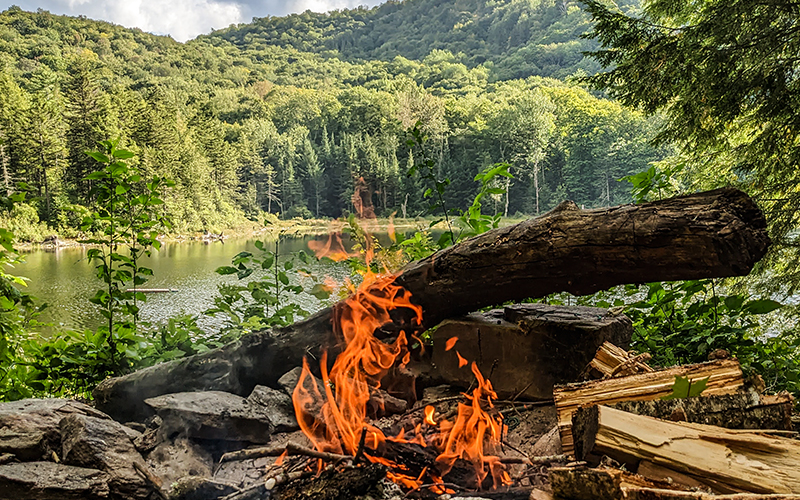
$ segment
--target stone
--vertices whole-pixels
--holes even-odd
[[[106,473],[96,470],[49,462],[28,462],[0,465],[0,498],[19,500],[100,500],[109,499],[110,492],[108,482],[109,477]]]
[[[554,385],[576,381],[604,340],[623,347],[629,343],[632,333],[632,321],[624,315],[611,313],[605,309],[575,306],[554,306],[542,304],[519,304],[444,321],[433,335],[432,361],[436,375],[443,381],[466,388],[475,380],[470,367],[474,361],[483,375],[491,380],[493,387],[501,399],[515,396],[526,399],[552,399]],[[448,340],[458,337],[451,349],[447,350]]]
[[[184,434],[190,437],[215,440],[244,441],[255,443],[267,443],[273,431],[273,425],[268,411],[262,405],[249,403],[246,399],[234,394],[218,391],[206,391],[169,394],[145,400],[146,404],[153,408],[163,420],[162,431],[167,435]]]
[[[299,429],[291,397],[281,391],[265,386],[260,385],[255,387],[253,391],[247,398],[247,402],[252,405],[259,405],[265,409],[268,413],[268,417],[273,426],[273,432],[281,433],[286,432],[291,432]]]
[[[239,489],[230,484],[202,477],[194,476],[187,476],[179,480],[173,484],[170,490],[169,495],[170,500],[214,500],[239,491]]]
[[[167,487],[183,478],[188,476],[211,478],[214,461],[211,453],[205,449],[199,444],[184,436],[180,436],[173,441],[162,442],[148,455],[147,462],[156,475],[161,478],[163,484]]]
[[[283,390],[287,395],[291,396],[299,380],[299,378],[302,372],[302,366],[298,366],[293,369],[287,372],[278,379],[278,384]]]
[[[13,453],[20,461],[35,461],[45,459],[49,460],[53,451],[61,453],[61,440],[59,426],[62,419],[71,414],[88,415],[101,419],[109,419],[109,417],[89,406],[75,401],[63,399],[26,399],[19,401],[0,403],[0,454],[7,453]]]
[[[116,422],[78,414],[73,414],[61,420],[60,426],[62,439],[62,461],[66,464],[97,469],[107,473],[109,477],[108,482],[111,491],[110,498],[125,499],[147,499],[152,490],[135,467],[134,462],[141,468],[147,469],[146,463],[134,446],[125,426]]]

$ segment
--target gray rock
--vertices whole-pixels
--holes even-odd
[[[100,471],[50,462],[29,462],[0,465],[0,498],[6,499],[25,500],[100,500],[109,498],[108,474]]]
[[[211,478],[214,461],[211,453],[185,436],[181,436],[173,441],[160,443],[147,457],[147,462],[158,477],[162,479],[164,485],[168,486],[187,476]]]
[[[262,405],[249,403],[246,399],[231,393],[215,391],[170,394],[145,400],[146,404],[153,408],[163,420],[162,431],[168,436],[176,433],[202,439],[237,441],[247,441],[255,443],[267,443],[274,429],[268,412]]]
[[[239,489],[230,484],[206,478],[194,476],[187,476],[179,480],[172,485],[169,495],[170,500],[215,500],[222,497],[239,491]]]
[[[61,440],[59,426],[62,419],[71,414],[88,415],[101,419],[110,419],[107,415],[79,402],[63,399],[27,399],[13,402],[0,403],[0,453],[12,453],[20,460],[24,461],[49,460],[53,451],[61,452]]]
[[[297,422],[291,397],[280,391],[266,386],[255,386],[253,392],[247,397],[247,402],[252,405],[261,406],[267,411],[269,419],[273,426],[273,432],[279,433],[296,431],[300,428]]]
[[[298,366],[293,369],[287,372],[282,376],[278,380],[278,384],[283,390],[287,395],[291,396],[299,380],[299,378],[302,372],[302,367]]]
[[[131,440],[125,426],[116,422],[75,414],[61,420],[62,450],[62,460],[65,464],[98,469],[109,474],[108,482],[111,492],[110,498],[129,499],[147,499],[151,492],[151,488],[134,467],[134,462],[142,468],[148,467]]]
[[[623,347],[631,340],[632,324],[627,316],[610,314],[606,309],[575,306],[553,306],[542,304],[518,304],[443,322],[433,335],[432,361],[441,380],[467,389],[474,379],[470,366],[475,361],[483,376],[489,376],[495,390],[501,399],[517,395],[532,399],[551,399],[554,384],[575,382],[604,340]],[[452,350],[446,351],[447,339],[459,337]],[[460,367],[457,353],[470,363]]]

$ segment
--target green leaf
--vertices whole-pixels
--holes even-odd
[[[758,300],[750,301],[744,307],[746,311],[752,314],[765,314],[773,311],[783,306],[782,304],[773,300],[767,299],[760,299]]]
[[[109,157],[99,152],[86,152],[86,154],[94,159],[99,162],[103,163],[107,163],[110,161]]]
[[[223,275],[227,275],[234,274],[238,273],[238,269],[234,267],[228,266],[223,266],[218,268],[214,271],[218,274]]]
[[[709,377],[698,380],[691,380],[687,377],[675,376],[675,382],[672,387],[672,393],[661,398],[663,400],[684,399],[693,397],[697,397],[706,389]]]

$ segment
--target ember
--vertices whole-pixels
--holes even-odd
[[[333,327],[346,346],[329,371],[327,358],[324,354],[321,361],[322,389],[315,383],[306,359],[293,396],[296,416],[302,430],[318,451],[364,457],[371,462],[386,465],[389,469],[388,478],[405,488],[416,489],[426,483],[435,493],[446,493],[442,479],[460,458],[469,462],[475,470],[476,485],[481,486],[490,475],[493,488],[511,482],[498,457],[492,455],[499,446],[503,429],[502,416],[493,409],[492,400],[497,398],[490,381],[483,377],[476,364],[472,363],[472,371],[478,382],[471,395],[464,395],[470,404],[459,404],[454,422],[444,419],[437,423],[434,418],[435,409],[431,406],[426,408],[424,421],[428,430],[438,426],[438,432],[423,433],[421,420],[409,434],[402,430],[396,437],[387,436],[367,419],[367,404],[372,396],[381,386],[381,380],[397,362],[402,368],[409,360],[407,333],[401,330],[392,342],[384,342],[374,336],[374,332],[391,321],[391,311],[402,308],[412,312],[412,326],[422,325],[422,308],[412,303],[410,293],[394,283],[394,276],[367,272],[352,296],[339,306]],[[399,458],[389,459],[381,455],[387,441],[398,443],[414,443],[438,451],[436,461],[416,475]]]

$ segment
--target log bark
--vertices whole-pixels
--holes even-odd
[[[447,318],[458,316],[488,306],[562,291],[584,296],[620,284],[745,275],[765,253],[769,244],[764,216],[748,196],[734,189],[723,189],[644,204],[583,211],[571,202],[564,202],[548,214],[508,227],[495,229],[406,266],[394,281],[411,293],[412,300],[423,307],[423,323],[416,328],[427,329]],[[168,393],[201,390],[220,390],[246,396],[256,384],[274,386],[279,377],[298,364],[306,354],[318,357],[323,349],[335,349],[336,340],[331,323],[341,309],[341,303],[290,327],[255,333],[213,351],[156,366],[100,384],[94,394],[98,407],[115,417],[142,418],[148,414],[143,399]],[[401,311],[394,322],[399,329],[411,327]]]
[[[684,399],[622,402],[607,406],[634,414],[674,421],[684,421],[734,429],[743,429],[760,430],[764,429],[789,431],[793,430],[791,419],[794,398],[788,393],[776,396],[760,396],[752,392],[743,392],[735,394],[708,396]]]
[[[682,473],[706,483],[712,481],[743,492],[764,494],[775,493],[800,493],[800,441],[774,436],[690,423],[675,423],[625,412],[603,406],[580,408],[572,421],[577,457],[582,459],[591,455],[606,455],[635,469],[642,459]]]
[[[708,379],[706,388],[703,392],[703,396],[735,393],[745,383],[739,362],[733,358],[705,363],[673,367],[663,370],[624,377],[590,381],[559,386],[554,389],[554,394],[563,453],[573,454],[572,419],[577,409],[584,405],[601,404],[609,404],[627,401],[643,401],[656,400],[671,394],[676,376],[687,377],[691,380]]]

